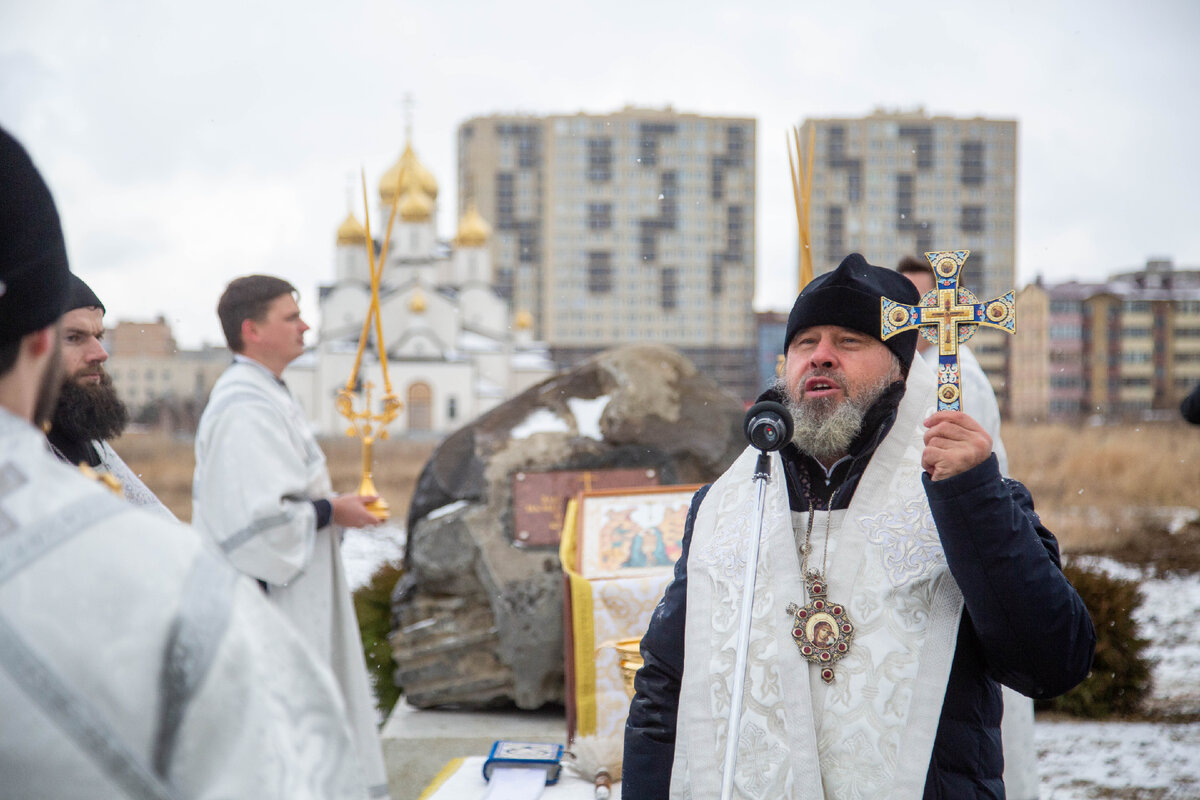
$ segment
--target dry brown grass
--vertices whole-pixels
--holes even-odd
[[[195,464],[192,440],[151,433],[147,434],[128,434],[114,443],[114,447],[142,479],[181,520],[190,520],[192,479]],[[393,520],[403,521],[407,515],[409,503],[417,479],[436,443],[429,441],[412,441],[395,439],[376,443],[374,447],[373,470],[376,488],[391,506]],[[357,440],[338,438],[321,441],[321,445],[327,457],[334,487],[337,492],[351,492],[357,489],[361,473],[361,447]]]
[[[1031,489],[1037,509],[1066,552],[1108,553],[1131,559],[1161,560],[1164,547],[1200,564],[1200,526],[1192,525],[1182,536],[1167,536],[1161,510],[1173,507],[1200,509],[1200,429],[1183,423],[1156,423],[1092,427],[1045,424],[1005,424],[1004,435],[1012,475]],[[189,520],[193,461],[192,441],[151,434],[128,435],[116,443],[116,448],[178,517]],[[374,471],[377,487],[393,507],[393,519],[404,520],[416,479],[436,443],[425,441],[388,440],[375,445]],[[355,439],[339,438],[322,441],[336,490],[350,492],[358,487],[361,448]]]
[[[1165,532],[1164,509],[1183,507],[1200,510],[1200,429],[1181,423],[1150,423],[1089,427],[1043,424],[1031,425],[1005,424],[1003,433],[1012,475],[1027,485],[1033,494],[1039,513],[1058,537],[1065,551],[1135,555],[1124,551],[1146,547]],[[1181,547],[1194,537],[1187,534],[1176,542]]]

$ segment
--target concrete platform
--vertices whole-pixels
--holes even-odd
[[[561,708],[548,711],[503,711],[489,712],[417,709],[400,700],[380,732],[392,800],[417,800],[424,789],[452,759],[473,756],[486,756],[497,739],[545,742],[566,744],[565,712]]]

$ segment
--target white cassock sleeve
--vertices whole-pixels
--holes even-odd
[[[197,461],[193,492],[193,524],[208,532],[235,566],[246,575],[277,585],[286,585],[305,570],[312,556],[316,526],[316,514],[309,491],[317,468],[324,474],[323,456],[309,452],[304,437],[269,399],[247,395],[243,400],[226,405],[217,418],[207,421],[197,439]]]
[[[211,667],[184,718],[170,767],[171,782],[191,797],[215,798],[256,796],[287,798],[359,798],[365,796],[361,768],[341,700],[341,692],[329,671],[316,660],[252,582],[242,579],[235,589],[236,599],[228,628]]]
[[[251,579],[239,574],[191,529],[131,506],[51,457],[36,429],[19,428],[6,437],[4,411],[0,411],[0,797],[90,800],[167,797],[200,800],[363,800],[367,794],[358,752],[335,677]]]

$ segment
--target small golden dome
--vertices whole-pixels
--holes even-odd
[[[427,195],[418,188],[413,188],[406,191],[401,198],[399,208],[399,215],[402,220],[408,222],[427,222],[432,218],[433,202]]]
[[[337,230],[337,245],[361,245],[365,243],[367,237],[365,229],[352,213],[350,213]]]
[[[460,221],[455,242],[459,247],[481,247],[485,245],[491,233],[491,228],[478,212],[473,202],[468,204],[467,210]]]
[[[436,199],[438,192],[438,184],[432,174],[418,160],[410,144],[406,144],[405,150],[396,162],[385,172],[380,181],[379,188],[380,199],[389,206],[398,195],[402,195],[413,188],[418,188],[432,200]]]
[[[410,298],[408,306],[410,311],[415,314],[419,314],[425,312],[427,308],[427,302],[422,291],[417,287]]]
[[[521,310],[516,313],[514,323],[516,329],[521,331],[530,330],[533,325],[533,316],[528,310]]]

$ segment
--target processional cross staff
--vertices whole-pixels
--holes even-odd
[[[935,287],[925,294],[916,307],[885,298],[881,298],[881,336],[883,340],[909,330],[917,330],[929,341],[938,345],[938,383],[937,394],[938,410],[962,410],[958,348],[972,337],[980,325],[1015,334],[1015,300],[1013,291],[981,304],[970,290],[958,285],[959,276],[970,250],[929,252],[924,254],[935,272]]]
[[[362,443],[362,474],[358,494],[364,496],[376,496],[376,500],[367,505],[367,509],[383,522],[390,518],[390,506],[378,493],[373,482],[372,447],[376,439],[387,439],[387,427],[398,415],[404,405],[394,393],[388,372],[387,353],[383,335],[380,302],[380,281],[390,242],[398,203],[394,197],[383,246],[377,260],[373,240],[370,233],[370,217],[364,170],[362,184],[365,221],[365,245],[368,256],[371,297],[361,333],[353,368],[344,388],[339,390],[336,401],[336,409],[351,423],[346,432],[348,436],[359,438]],[[365,400],[361,411],[354,408],[354,399],[364,352],[373,328],[385,390],[381,412],[373,412],[371,406],[372,382],[365,383]]]

